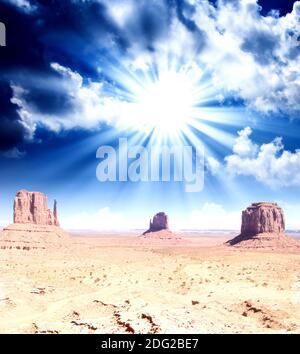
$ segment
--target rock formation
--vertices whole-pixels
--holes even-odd
[[[28,224],[47,225],[59,226],[57,214],[57,201],[54,202],[54,208],[53,213],[48,207],[48,197],[44,194],[40,192],[30,192],[23,190],[17,192],[14,202],[14,223]]]
[[[161,239],[178,239],[181,237],[176,236],[173,232],[169,230],[169,219],[167,214],[163,212],[158,212],[150,221],[149,229],[142,234],[148,238]]]
[[[70,239],[69,235],[63,230],[60,227],[47,225],[25,224],[16,223],[8,226],[4,228],[0,235],[0,249],[15,249],[28,251],[31,250],[39,250],[53,248],[68,246]]]
[[[148,231],[145,232],[155,232],[163,230],[168,230],[169,228],[169,222],[168,215],[163,212],[159,212],[154,216],[152,220],[150,218],[150,225]]]
[[[30,192],[23,190],[17,192],[14,202],[14,224],[7,226],[0,234],[0,249],[38,250],[67,245],[70,239],[68,234],[62,230],[59,226],[57,210],[57,202],[55,199],[53,211],[48,208],[48,197],[44,194],[40,192]]]
[[[249,207],[243,211],[242,216],[242,220],[241,235],[248,236],[253,236],[258,234],[265,233],[283,234],[285,231],[285,227],[284,214],[282,209],[275,203],[254,203]]]
[[[280,247],[288,247],[292,245],[298,245],[294,241],[285,235],[285,222],[283,210],[276,203],[262,202],[254,203],[242,212],[242,223],[240,235],[227,242],[231,245],[250,247],[258,248],[261,247],[269,247],[273,248]]]

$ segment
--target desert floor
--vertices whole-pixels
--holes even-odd
[[[300,254],[270,251],[247,251],[222,245],[229,236],[191,237],[187,235],[180,241],[145,241],[134,235],[104,235],[100,237],[80,237],[76,235],[69,246],[38,251],[0,250],[0,333],[7,333],[262,333],[300,333]]]

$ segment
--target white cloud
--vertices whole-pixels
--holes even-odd
[[[122,28],[126,25],[127,21],[129,21],[134,15],[134,5],[133,1],[129,0],[110,0],[110,3],[108,7],[108,12],[109,14],[116,23],[116,24]]]
[[[132,10],[134,6],[131,0],[124,0],[120,2],[113,1],[112,6],[109,12],[112,18],[125,32],[131,44],[123,63],[132,70],[147,70],[155,65],[160,69],[166,68],[170,57],[182,65],[190,62],[192,57],[195,66],[199,69],[195,77],[201,78],[204,68],[210,70],[215,91],[230,94],[234,93],[246,101],[250,107],[265,113],[270,113],[279,111],[297,116],[300,111],[300,75],[299,71],[300,63],[300,45],[299,41],[300,31],[300,1],[295,1],[292,13],[280,17],[276,11],[271,11],[268,16],[262,16],[256,0],[219,1],[219,5],[215,8],[209,1],[187,1],[194,7],[194,11],[183,11],[183,15],[190,21],[194,21],[200,31],[191,31],[176,17],[176,11],[172,11],[170,24],[166,33],[158,38],[153,42],[154,52],[149,54],[135,37],[135,33],[128,32],[127,28],[132,22]],[[163,8],[156,7],[163,12]]]
[[[242,206],[240,210],[233,210],[229,207],[227,208],[221,204],[213,203],[205,203],[201,208],[192,210],[189,214],[184,217],[179,217],[171,219],[171,226],[176,230],[184,229],[205,230],[240,230],[241,222],[242,208],[246,207],[246,205]],[[300,204],[293,204],[282,201],[279,201],[279,205],[283,208],[286,222],[286,229],[293,230],[300,230],[300,223],[299,216]]]
[[[116,109],[120,101],[114,101],[102,94],[103,83],[95,82],[90,81],[84,85],[83,81],[83,77],[79,74],[57,63],[52,63],[51,67],[60,74],[62,78],[60,84],[66,91],[69,99],[73,107],[70,111],[64,114],[48,114],[40,113],[36,107],[26,99],[26,94],[30,91],[20,86],[12,85],[14,95],[11,101],[19,106],[19,114],[22,120],[23,125],[27,130],[29,139],[33,137],[37,124],[42,124],[53,131],[60,131],[62,128],[67,129],[71,129],[75,127],[81,127],[85,129],[91,129],[97,127],[102,122],[107,122],[117,116]]]
[[[170,228],[175,231],[182,230],[239,230],[241,225],[241,215],[242,209],[238,210],[233,210],[217,203],[209,202],[204,204],[201,208],[192,210],[186,214],[174,215],[170,214]],[[113,210],[107,206],[94,212],[83,211],[69,216],[61,216],[60,220],[63,228],[71,230],[109,231],[125,231],[137,229],[142,230],[146,230],[150,219],[146,215],[145,218],[139,218],[129,217],[122,212]],[[287,229],[300,229],[300,223],[298,215],[298,210],[300,209],[300,205],[293,204],[280,201],[279,204],[284,208]],[[3,220],[1,224],[6,226],[9,222]]]
[[[246,127],[246,128],[238,132],[238,138],[236,138],[235,143],[233,147],[233,152],[238,155],[242,157],[249,157],[254,156],[257,151],[257,145],[253,143],[249,137],[252,133],[252,131],[250,127]]]
[[[300,230],[300,221],[299,217],[300,203],[292,203],[283,201],[279,201],[279,205],[283,208],[285,216],[286,225],[286,229],[293,230]]]
[[[134,228],[145,227],[147,224],[140,225],[133,223],[126,217],[122,213],[113,211],[108,207],[106,207],[101,209],[94,212],[89,212],[83,211],[77,214],[72,215],[68,217],[62,218],[62,226],[67,229],[80,230],[94,230],[98,231],[129,230]]]
[[[229,176],[237,176],[241,175],[246,176],[251,176],[260,182],[268,186],[274,187],[281,187],[300,186],[300,148],[293,152],[284,149],[282,138],[278,137],[269,143],[263,144],[261,146],[257,146],[250,140],[251,128],[246,128],[239,132],[239,135],[233,148],[234,154],[230,155],[225,158],[225,167]]]
[[[26,89],[19,85],[12,85],[13,95],[11,102],[17,105],[21,121],[27,132],[27,138],[30,139],[34,137],[34,133],[38,124],[42,124],[52,131],[58,132],[62,129],[71,129],[77,127],[85,129],[97,129],[103,122],[111,124],[118,128],[125,128],[146,129],[153,126],[157,121],[152,119],[153,111],[158,107],[163,115],[164,107],[173,113],[165,116],[173,117],[177,112],[172,105],[165,107],[163,97],[155,94],[151,85],[143,87],[132,80],[127,83],[136,99],[136,102],[125,99],[117,94],[118,89],[110,84],[90,81],[84,82],[84,78],[78,73],[57,63],[52,63],[51,67],[61,75],[61,81],[54,83],[49,79],[49,88],[60,95],[66,95],[65,102],[71,105],[67,112],[52,113],[46,114],[40,112],[35,102],[33,103],[28,100],[28,96],[30,96],[30,88]],[[166,81],[168,85],[168,94],[178,97],[180,96],[182,100],[177,100],[177,107],[182,101],[184,106],[186,101],[190,101],[189,90],[189,85],[192,85],[195,75],[200,70],[192,65],[186,71],[185,76],[175,75],[169,75]],[[150,102],[152,98],[151,95],[158,99],[159,106],[152,105],[151,108],[144,97],[149,97]],[[164,81],[163,87],[159,89],[165,94],[163,90],[166,86]],[[170,84],[170,77],[174,80],[174,85]],[[148,96],[144,93],[149,89]],[[182,93],[179,91],[182,87]]]
[[[94,212],[89,212],[83,211],[71,216],[61,217],[61,224],[65,229],[80,230],[111,231],[123,231],[137,229],[146,230],[149,223],[149,218],[147,217],[138,219],[126,216],[124,213],[114,211],[108,207],[106,207]],[[215,203],[206,203],[199,209],[193,210],[183,217],[179,216],[169,215],[170,219],[170,226],[172,230],[189,229],[197,229],[201,230],[214,229],[225,229],[236,230],[240,228],[240,211],[236,212],[232,212],[225,210],[223,206]],[[218,222],[215,221],[217,217]]]
[[[200,60],[212,70],[215,84],[229,91],[235,92],[252,107],[265,113],[280,111],[291,113],[300,112],[300,77],[299,73],[300,59],[299,51],[300,19],[300,1],[295,1],[292,13],[279,17],[274,12],[267,16],[260,15],[259,11],[260,7],[255,0],[245,0],[236,2],[220,1],[219,7],[215,10],[211,4],[209,10],[206,2],[196,3],[197,10],[194,15],[194,19],[200,28],[204,30],[208,38],[207,45],[201,55]],[[238,7],[232,4],[237,3]],[[208,16],[209,12],[213,15]]]
[[[7,219],[0,219],[0,232],[1,230],[1,229],[5,227],[10,224],[11,224],[11,220]]]
[[[178,217],[173,220],[171,226],[178,230],[180,229],[209,230],[240,230],[241,215],[241,211],[229,211],[225,209],[222,205],[214,203],[205,203],[200,209],[192,210],[189,214],[184,217]]]
[[[215,158],[211,156],[208,156],[206,160],[206,166],[208,170],[209,170],[212,175],[216,175],[219,171],[221,167],[221,163]]]

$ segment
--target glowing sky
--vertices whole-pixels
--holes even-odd
[[[64,227],[91,229],[146,228],[150,217],[158,211],[167,211],[174,228],[230,229],[239,227],[241,210],[254,201],[275,200],[286,210],[288,228],[300,228],[300,141],[300,74],[300,1],[215,0],[88,0],[58,1],[0,0],[0,21],[7,27],[7,46],[0,49],[0,224],[10,223],[13,196],[18,189],[40,190],[59,201],[61,223]],[[114,182],[100,183],[96,177],[96,150],[103,144],[117,147],[119,137],[146,147],[165,144],[203,145],[205,150],[205,187],[200,193],[186,193],[181,182]]]

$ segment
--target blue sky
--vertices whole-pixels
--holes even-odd
[[[125,0],[52,1],[2,0],[0,4],[0,21],[6,25],[7,46],[0,49],[0,224],[11,223],[13,197],[18,189],[38,190],[47,193],[51,201],[58,198],[61,223],[67,228],[108,229],[146,228],[150,217],[156,212],[163,210],[170,214],[173,228],[239,228],[241,210],[254,201],[276,201],[285,208],[288,228],[299,228],[300,146],[299,140],[300,124],[300,64],[300,1],[222,0],[218,1],[176,0],[145,1]],[[149,148],[151,144],[162,145],[165,139],[170,144],[203,144],[205,153],[205,182],[203,191],[187,194],[181,182],[99,182],[96,177],[96,150],[103,145],[117,146],[119,137],[127,137],[130,144],[139,144]]]

